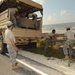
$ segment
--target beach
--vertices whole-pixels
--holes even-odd
[[[72,31],[73,30],[75,33],[75,22],[71,22],[69,23],[65,23],[53,24],[43,25],[42,29],[42,33],[50,33],[52,29],[55,29],[57,34],[61,34],[65,33],[67,27],[70,27]]]

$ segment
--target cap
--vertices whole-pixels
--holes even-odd
[[[70,27],[67,27],[66,30],[70,30]]]
[[[10,21],[8,21],[7,24],[7,26],[12,26],[14,24]]]

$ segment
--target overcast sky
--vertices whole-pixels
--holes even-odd
[[[43,5],[44,12],[43,10],[44,13],[43,18],[43,25],[50,24],[62,23],[71,22],[75,22],[75,0],[32,0],[35,1]]]

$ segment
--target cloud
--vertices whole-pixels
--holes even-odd
[[[31,0],[34,1],[43,5],[44,1],[45,0]]]
[[[69,15],[68,11],[66,10],[62,10],[60,13],[61,16],[68,15]]]
[[[53,16],[49,15],[45,17],[44,16],[43,23],[44,24],[48,24],[52,23],[53,19]]]
[[[44,16],[43,23],[43,25],[50,24],[54,23],[54,21],[55,23],[57,19],[57,15],[58,14],[54,13],[51,15]]]
[[[64,10],[57,13],[53,13],[51,16],[51,14],[44,16],[43,23],[43,25],[50,24],[62,23],[73,22],[75,21],[75,16],[74,12],[69,12],[66,10]]]
[[[52,16],[48,16],[47,18],[49,19],[46,19],[51,21],[52,20]]]

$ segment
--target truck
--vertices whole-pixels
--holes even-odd
[[[2,48],[4,43],[5,44],[6,44],[4,40],[4,30],[5,31],[7,27],[7,23],[8,21],[12,21],[14,24],[13,32],[15,36],[16,40],[16,44],[19,45],[30,45],[36,47],[37,41],[40,37],[41,39],[42,31],[42,21],[43,13],[43,9],[42,5],[39,4],[31,0],[4,0],[2,4],[1,2],[0,9],[0,31],[1,35],[0,36],[1,36],[3,37],[3,41],[1,47]],[[18,22],[18,20],[17,20],[16,15],[21,17]],[[15,20],[13,19],[14,17],[15,19]],[[15,22],[16,20],[16,24]]]

